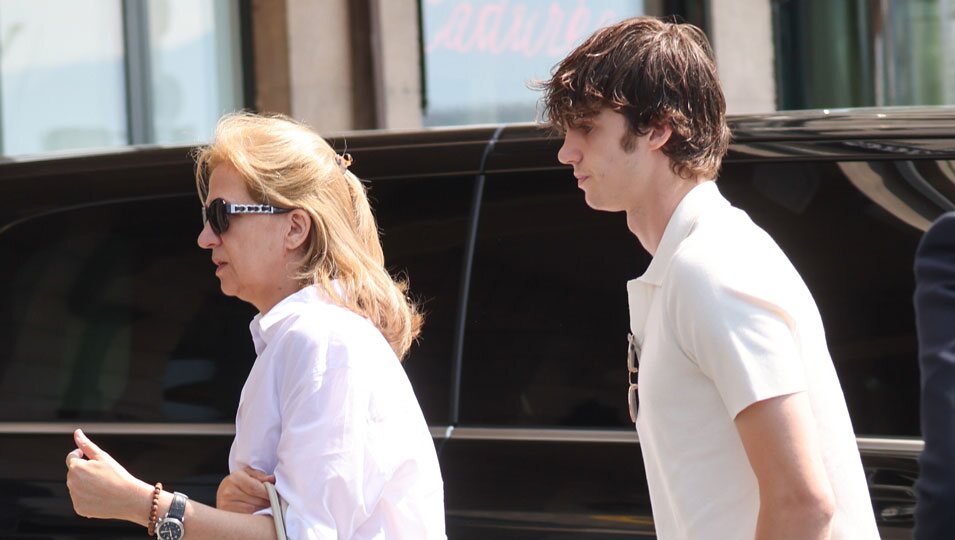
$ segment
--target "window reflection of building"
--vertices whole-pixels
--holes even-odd
[[[527,83],[546,78],[554,64],[597,27],[638,14],[669,16],[701,26],[711,39],[730,114],[770,112],[775,109],[832,108],[876,105],[955,104],[955,55],[944,54],[955,46],[955,0],[813,2],[809,0],[321,0],[93,0],[78,2],[50,0],[0,0],[0,156],[150,143],[189,144],[209,139],[215,120],[225,112],[245,108],[289,114],[328,134],[349,130],[531,121],[537,117],[539,96]]]
[[[73,149],[98,148],[147,143],[192,143],[210,138],[216,119],[223,113],[243,107],[238,15],[237,3],[214,0],[154,0],[144,1],[92,0],[81,2],[61,2],[54,0],[4,1],[0,10],[0,154],[14,155]]]
[[[477,0],[422,0],[424,62],[426,103],[423,120],[425,125],[446,125],[497,122],[531,121],[535,119],[538,93],[527,86],[530,82],[547,78],[552,66],[596,29],[627,17],[645,13],[643,0],[608,0],[581,2],[577,0],[523,1]]]
[[[167,0],[162,2],[150,2],[148,16],[152,74],[153,111],[154,115],[152,142],[168,143],[200,141],[211,136],[211,128],[222,114],[242,107],[243,101],[240,71],[238,20],[236,10],[230,8],[228,3],[209,0]]]
[[[955,103],[955,57],[948,53],[955,44],[955,4],[949,0],[925,0],[906,2],[888,1],[815,2],[808,0],[775,0],[773,4],[777,81],[780,90],[778,105],[780,109],[905,105],[934,105]]]
[[[17,154],[81,147],[115,146],[126,143],[126,112],[123,106],[123,35],[121,14],[117,3],[100,1],[65,3],[54,0],[38,0],[31,2],[4,2],[0,14],[0,126],[4,153]]]

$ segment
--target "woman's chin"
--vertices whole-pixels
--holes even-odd
[[[232,284],[225,280],[220,280],[220,288],[222,293],[227,296],[234,297],[238,297],[238,292]]]

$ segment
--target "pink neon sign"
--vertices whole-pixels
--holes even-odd
[[[582,0],[574,8],[563,7],[560,2],[526,1],[513,2],[506,0],[490,3],[463,1],[458,2],[446,18],[430,36],[426,44],[426,52],[448,51],[459,53],[480,53],[493,55],[520,54],[529,58],[543,55],[554,57],[562,55],[594,29],[617,20],[620,16],[612,9],[595,9]],[[442,0],[428,0],[433,4],[438,4]]]

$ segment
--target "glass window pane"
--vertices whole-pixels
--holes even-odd
[[[0,9],[0,131],[2,135],[2,153],[9,155],[36,153],[55,150],[117,146],[127,142],[127,121],[125,109],[123,36],[120,0],[89,0],[82,2],[65,2],[54,0],[4,0]]]
[[[222,295],[209,263],[209,254],[194,243],[199,224],[195,194],[187,192],[180,196],[70,208],[24,220],[0,232],[0,260],[19,262],[0,267],[0,346],[0,421],[50,421],[72,419],[87,421],[115,421],[232,422],[241,388],[255,357],[247,325],[256,311],[245,303]]]
[[[528,82],[546,78],[554,64],[597,28],[624,18],[644,13],[644,2],[640,0],[554,0],[547,2],[484,0],[422,0],[426,94],[425,125],[454,125],[478,123],[534,120],[539,93],[528,88]]]
[[[237,3],[212,0],[151,0],[148,4],[149,36],[153,126],[152,143],[191,143],[210,139],[217,120],[222,114],[243,108],[241,77]]]
[[[387,268],[394,274],[406,276],[409,282],[410,294],[420,304],[425,316],[422,334],[410,350],[404,365],[426,418],[431,425],[447,424],[450,417],[450,408],[454,336],[457,326],[461,273],[475,179],[471,176],[394,179],[372,181],[369,193],[382,234],[382,240]]]
[[[588,209],[568,170],[492,174],[488,177],[481,211],[469,299],[461,396],[461,423],[476,425],[628,427],[625,357],[628,324],[626,281],[643,273],[650,259],[627,229],[622,215]],[[914,252],[921,234],[867,195],[839,165],[830,162],[725,163],[718,183],[723,194],[770,234],[790,258],[812,292],[825,322],[826,337],[856,431],[860,435],[913,436],[918,432],[918,392],[917,347],[912,304]],[[951,168],[947,162],[923,162],[917,169],[934,185],[942,185]],[[886,163],[886,174],[903,163]]]
[[[607,427],[630,427],[627,405],[626,341],[629,325],[625,282],[643,272],[650,260],[629,231],[621,214],[594,211],[587,207],[568,169],[550,171],[504,173],[489,175],[483,196],[469,299],[461,395],[461,422],[465,424]]]
[[[0,365],[0,421],[51,421],[68,419],[110,421],[232,422],[245,378],[255,357],[247,325],[256,311],[246,303],[222,295],[209,260],[210,254],[195,244],[200,222],[196,194],[189,192],[141,201],[88,203],[85,198],[50,213],[38,213],[35,206],[26,207],[31,217],[0,230],[0,261],[18,261],[0,267]],[[471,176],[374,180],[370,192],[382,232],[388,270],[409,277],[411,295],[422,304],[426,316],[423,335],[413,346],[404,364],[426,417],[433,424],[448,424],[453,348],[464,246],[474,181]],[[180,168],[105,174],[117,185],[131,180],[154,182],[159,177],[183,179],[182,188],[190,188],[189,166]],[[41,175],[31,184],[49,180]]]
[[[855,432],[860,435],[918,436],[918,379],[917,348],[912,301],[914,291],[913,262],[921,231],[905,223],[898,215],[887,210],[845,166],[829,162],[780,162],[758,164],[726,163],[720,174],[720,189],[733,204],[747,211],[752,219],[773,237],[801,274],[816,301],[825,326],[826,339],[846,399]],[[892,179],[886,179],[890,190],[899,192]],[[902,164],[885,162],[886,170]]]
[[[955,40],[955,6],[951,2],[938,0],[926,0],[918,2],[893,2],[888,5],[885,51],[886,58],[881,83],[885,88],[886,105],[927,105],[955,103],[955,61],[949,53]]]
[[[955,4],[948,0],[921,0],[909,2],[774,2],[774,16],[776,64],[780,109],[876,106],[940,105],[955,103],[955,56],[949,53],[955,43]]]

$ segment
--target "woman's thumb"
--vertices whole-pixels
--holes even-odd
[[[77,446],[88,459],[95,460],[111,459],[109,455],[90,440],[80,428],[74,431],[74,439]]]

